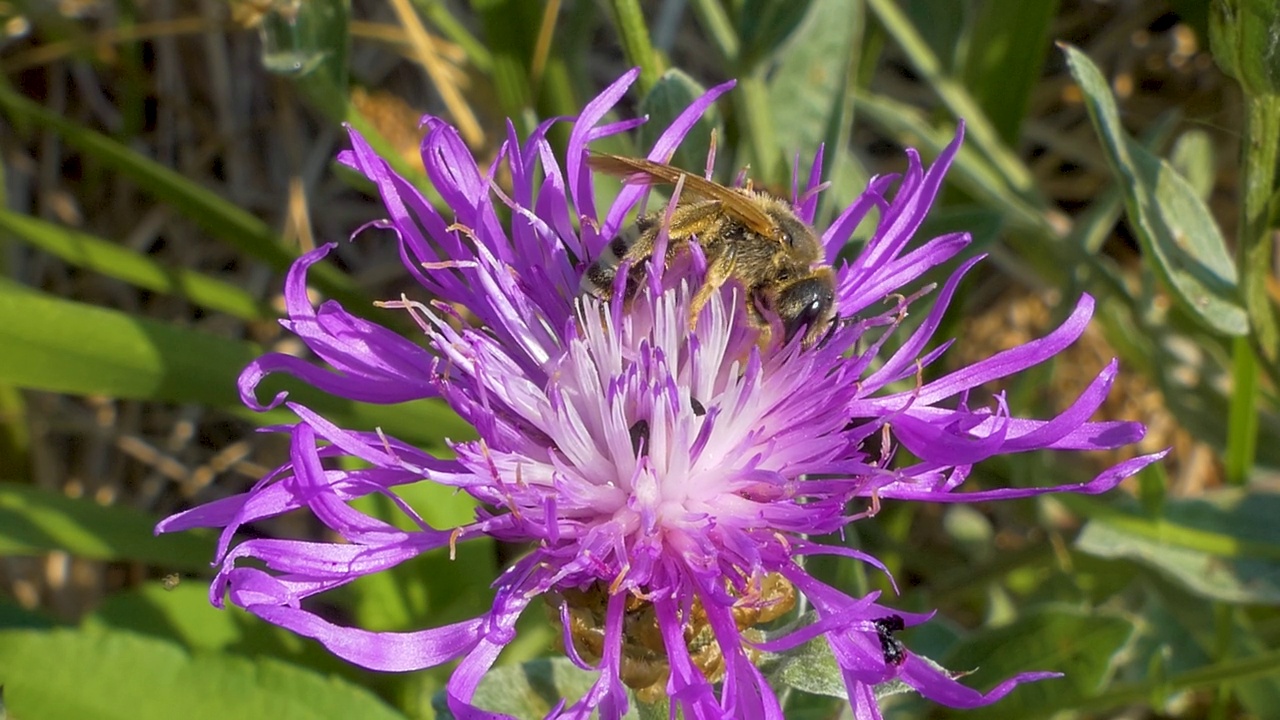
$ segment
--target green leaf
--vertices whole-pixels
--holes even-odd
[[[848,693],[839,667],[829,645],[824,636],[820,636],[780,656],[775,667],[769,673],[771,683],[785,685],[808,693],[848,700]]]
[[[811,694],[848,700],[848,692],[840,669],[825,635],[821,635],[785,653],[769,655],[760,665],[775,689],[784,685]],[[878,700],[895,695],[914,692],[912,687],[897,679],[875,685],[874,693]],[[810,611],[788,626],[765,633],[767,639],[777,639],[815,621],[816,614]],[[938,670],[945,671],[941,666],[928,658],[913,652],[916,657]]]
[[[178,716],[188,720],[225,720],[229,718],[269,718],[273,720],[314,720],[318,718],[359,718],[363,720],[404,720],[404,716],[391,709],[367,690],[338,679],[303,670],[270,658],[250,659],[214,653],[189,653],[174,644],[123,632],[55,630],[51,632],[12,630],[0,632],[0,675],[11,690],[6,699],[13,717],[55,720],[167,720]]]
[[[1268,633],[1241,608],[1234,608],[1229,612],[1231,625],[1230,629],[1232,646],[1226,650],[1227,657],[1264,655],[1269,648]],[[1233,692],[1247,711],[1258,717],[1264,717],[1280,705],[1280,678],[1273,673],[1241,682],[1233,686]]]
[[[537,659],[517,666],[500,667],[486,673],[475,695],[474,704],[492,712],[506,713],[522,720],[534,720],[542,718],[563,699],[573,703],[588,691],[595,680],[597,674],[577,668],[567,657]],[[455,716],[449,711],[445,697],[442,691],[432,701],[438,720],[451,720]],[[633,706],[623,717],[632,720],[640,718]]]
[[[1216,173],[1213,142],[1206,130],[1191,129],[1179,136],[1170,154],[1170,162],[1177,171],[1189,184],[1198,198],[1206,202],[1216,182]]]
[[[739,7],[736,17],[737,34],[740,41],[739,61],[736,70],[741,74],[753,72],[754,66],[772,53],[797,31],[815,0],[745,0]]]
[[[649,120],[639,128],[639,147],[646,150],[651,147],[661,132],[698,97],[705,93],[705,88],[681,70],[673,69],[666,71],[641,101],[640,114],[648,116]],[[705,167],[712,131],[716,132],[719,137],[723,138],[723,121],[718,106],[713,104],[692,128],[669,163],[701,175]]]
[[[1049,239],[1055,237],[1055,231],[1045,212],[1037,206],[1025,200],[1011,189],[999,169],[972,144],[966,140],[959,150],[947,180],[956,183],[991,207],[1000,209],[1013,228],[1032,231],[1042,238]],[[926,157],[936,157],[955,137],[955,126],[935,128],[919,109],[885,96],[860,92],[855,95],[855,108],[860,117],[868,119],[919,150]],[[1060,276],[1062,261],[1050,259],[1050,264],[1058,267]]]
[[[350,591],[354,597],[351,610],[359,626],[372,630],[402,630],[441,625],[475,616],[487,610],[492,604],[491,584],[498,575],[494,542],[488,538],[476,538],[459,543],[455,549],[445,548],[434,550],[384,571],[361,578],[351,585]],[[474,521],[477,502],[472,497],[453,488],[427,482],[396,487],[395,493],[418,512],[426,523],[437,528],[457,527]],[[355,508],[405,530],[417,530],[418,526],[384,495],[374,494],[353,503]]]
[[[654,703],[634,702],[636,714],[638,715],[638,720],[667,720],[671,717],[670,712],[670,699],[664,696]],[[684,716],[677,714],[677,720]]]
[[[1131,653],[1134,658],[1143,659],[1133,670],[1137,677],[1170,693],[1167,683],[1173,677],[1196,672],[1215,663],[1212,653],[1216,653],[1220,661],[1265,655],[1268,650],[1269,633],[1255,622],[1244,608],[1225,606],[1206,599],[1188,595],[1180,589],[1158,581],[1150,583],[1140,622],[1135,623],[1140,631]],[[1232,692],[1255,716],[1266,717],[1271,708],[1280,707],[1280,679],[1273,674],[1232,684]]]
[[[726,66],[735,66],[740,52],[740,44],[735,27],[723,4],[718,0],[692,0],[691,9],[697,19],[703,35],[715,48]]]
[[[898,4],[890,0],[866,0],[876,17],[901,48],[914,69],[942,100],[954,117],[963,118],[966,122],[968,142],[974,145],[997,171],[997,178],[1019,197],[1037,207],[1046,207],[1046,203],[1038,193],[1031,171],[1001,138],[982,108],[964,85],[949,74],[944,62],[925,41],[916,25],[912,24]]]
[[[1089,696],[1101,687],[1111,672],[1118,654],[1129,642],[1134,633],[1134,626],[1130,619],[1071,608],[1050,608],[1036,610],[1000,627],[983,630],[961,641],[947,657],[945,664],[949,668],[975,669],[961,681],[970,687],[987,688],[1020,672],[1039,670],[1063,672],[1065,677],[1022,685],[1006,697],[981,711],[985,719],[1047,717],[1070,698]]]
[[[0,362],[0,381],[38,390],[174,402],[191,402],[232,411],[258,422],[280,422],[292,416],[284,412],[254,414],[241,406],[235,381],[242,369],[263,352],[257,346],[107,309],[46,296],[9,282],[0,281]],[[269,379],[259,391],[263,399],[282,389],[290,390],[290,397],[350,427],[366,429],[381,427],[400,438],[439,448],[443,437],[472,438],[475,432],[440,401],[422,401],[392,406],[358,403],[337,399],[285,377]]]
[[[84,622],[86,627],[131,632],[180,643],[189,650],[224,651],[237,648],[243,650],[247,640],[261,641],[275,632],[294,638],[296,646],[301,644],[301,638],[235,608],[219,609],[210,604],[208,579],[183,578],[173,590],[167,590],[159,583],[149,583],[109,596]],[[204,570],[208,570],[211,553],[204,556]]]
[[[111,169],[130,179],[156,198],[171,205],[186,217],[221,240],[278,271],[285,272],[296,256],[265,223],[232,203],[166,167],[135,152],[119,142],[82,127],[0,85],[0,108],[20,120],[58,133],[67,143]],[[371,304],[357,292],[348,279],[332,267],[321,264],[314,267],[309,278],[319,289],[342,301],[353,313],[364,314]]]
[[[31,470],[31,434],[27,420],[27,402],[21,390],[10,384],[0,384],[0,477],[29,477]]]
[[[318,643],[266,622],[232,604],[221,610],[210,604],[208,578],[182,578],[176,587],[167,590],[162,583],[152,582],[108,596],[96,610],[82,621],[83,628],[104,631],[126,631],[168,642],[178,642],[189,651],[226,652],[256,659],[270,657],[326,674],[340,676],[367,687],[383,685],[397,676],[373,673],[339,659]]]
[[[267,70],[291,78],[305,96],[330,117],[340,117],[345,113],[347,92],[350,0],[308,0],[307,2],[290,5],[276,4],[263,13],[258,27],[262,50],[262,63]]]
[[[0,229],[15,238],[61,258],[71,264],[115,278],[142,288],[185,298],[193,304],[250,321],[263,320],[274,315],[267,306],[239,287],[184,268],[172,268],[120,245],[77,231],[13,212],[0,210]]]
[[[470,0],[471,9],[479,18],[483,31],[485,44],[493,54],[493,69],[491,76],[500,112],[514,122],[521,135],[527,135],[535,123],[529,65],[532,58],[535,36],[531,29],[541,25],[539,4],[515,0]]]
[[[639,89],[643,92],[647,92],[654,88],[662,72],[662,62],[651,44],[648,28],[639,0],[609,0],[608,4],[628,65],[641,68],[638,81]]]
[[[1193,189],[1168,163],[1155,156],[1128,137],[1121,124],[1117,108],[1106,81],[1088,57],[1070,45],[1064,45],[1072,73],[1084,92],[1090,117],[1101,140],[1111,166],[1125,194],[1127,213],[1146,257],[1155,265],[1168,286],[1193,316],[1215,331],[1227,335],[1241,335],[1248,332],[1249,324],[1245,311],[1237,299],[1237,273],[1224,240],[1210,214]]]
[[[956,65],[959,58],[959,50],[966,41],[965,34],[971,21],[972,10],[979,3],[951,0],[901,0],[899,4],[904,18],[914,27],[931,52],[936,56],[947,74],[958,74]]]
[[[1210,43],[1214,58],[1225,73],[1233,77],[1252,95],[1280,95],[1280,45],[1275,41],[1280,35],[1280,6],[1272,0],[1211,0],[1209,22]]]
[[[1276,227],[1280,225],[1280,94],[1261,97],[1246,97],[1240,176],[1241,191],[1239,221],[1237,228],[1237,262],[1242,274],[1241,293],[1252,329],[1250,340],[1273,384],[1280,383],[1280,331],[1271,294]]]
[[[0,554],[35,554],[59,549],[85,559],[135,561],[196,572],[207,571],[214,549],[213,537],[205,533],[186,533],[156,537],[153,531],[158,518],[126,506],[102,506],[87,498],[71,498],[64,495],[18,483],[0,483]]]
[[[22,606],[15,601],[0,597],[0,629],[36,629],[43,630],[58,627],[58,623],[45,615]]]
[[[852,109],[851,82],[856,37],[860,36],[862,16],[859,3],[842,0],[813,0],[799,27],[778,53],[779,61],[770,76],[768,89],[777,143],[788,163],[797,153],[801,156],[801,173],[806,173],[819,144],[832,137],[834,131],[846,125]],[[831,167],[838,144],[830,143],[826,150],[834,155],[827,163]]]
[[[1034,3],[1023,0],[988,0],[978,4],[978,14],[967,44],[969,49],[964,72],[966,83],[975,99],[985,112],[1002,139],[1012,147],[1018,139],[1020,127],[1028,108],[1032,89],[1039,80],[1045,57],[1049,49],[1053,22],[1059,5],[1058,0],[1040,0]]]
[[[1225,602],[1280,604],[1280,526],[1274,521],[1280,511],[1280,498],[1274,495],[1234,489],[1215,493],[1193,500],[1167,500],[1163,506],[1163,514],[1153,519],[1115,512],[1094,514],[1075,542],[1080,550],[1102,558],[1131,560],[1160,573],[1196,595]]]
[[[0,338],[8,351],[0,355],[0,378],[27,388],[84,394],[101,394],[119,397],[192,402],[228,408],[238,402],[234,382],[239,370],[260,353],[248,344],[222,338],[99,307],[55,298],[7,282],[0,284]]]

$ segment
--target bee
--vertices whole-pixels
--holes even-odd
[[[716,289],[733,278],[745,288],[748,319],[761,333],[761,344],[768,344],[772,330],[770,314],[779,320],[786,343],[803,330],[802,346],[809,347],[818,342],[834,320],[834,272],[824,261],[823,248],[812,228],[799,219],[791,203],[752,188],[730,188],[663,163],[596,152],[587,161],[594,170],[623,177],[628,183],[681,185],[681,195],[667,225],[668,243],[664,264],[669,263],[696,238],[707,260],[706,280],[692,299],[690,325]],[[628,300],[640,286],[644,261],[652,257],[665,218],[663,212],[642,216],[637,223],[638,235],[615,237],[583,276],[582,291],[604,300],[612,299],[618,267],[624,262],[631,263],[624,291]]]

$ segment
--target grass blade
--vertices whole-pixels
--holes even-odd
[[[137,183],[142,189],[170,205],[214,236],[280,272],[285,271],[296,256],[295,251],[285,246],[267,224],[213,192],[200,186],[176,172],[131,150],[124,145],[101,134],[85,128],[52,112],[6,88],[0,87],[0,109],[31,124],[51,128],[71,145]],[[330,266],[317,265],[308,278],[320,289],[341,301],[353,312],[367,312],[371,303],[351,286],[350,280]]]
[[[284,412],[258,414],[241,407],[235,381],[246,364],[263,352],[255,345],[102,308],[46,296],[9,282],[0,282],[0,359],[0,382],[35,389],[76,394],[98,394],[124,398],[200,404],[233,412],[257,422],[283,422],[292,417]],[[442,437],[471,438],[475,432],[439,401],[423,401],[391,406],[366,404],[337,399],[281,376],[261,388],[261,398],[287,388],[291,398],[322,412],[338,423],[368,430],[377,427],[406,440],[440,449]]]
[[[275,314],[267,306],[239,287],[184,268],[171,268],[144,255],[97,237],[13,212],[0,210],[0,229],[16,239],[61,258],[70,264],[115,278],[144,289],[182,297],[200,307],[220,311],[247,321],[270,319]]]
[[[138,510],[123,506],[103,506],[87,498],[75,498],[23,484],[0,482],[0,553],[7,555],[28,555],[60,550],[82,558],[110,561],[142,562],[193,573],[207,573],[214,553],[214,535],[205,531],[154,536],[154,528],[158,519]]]

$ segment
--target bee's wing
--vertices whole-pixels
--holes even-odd
[[[753,203],[747,195],[670,165],[637,158],[633,158],[603,153],[593,153],[588,159],[588,165],[595,171],[622,177],[625,182],[635,184],[675,184],[683,177],[683,191],[705,199],[720,202],[726,213],[733,216],[753,231],[770,238],[778,237],[779,229],[776,223],[757,203]]]

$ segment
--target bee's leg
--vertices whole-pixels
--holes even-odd
[[[718,291],[721,286],[732,277],[735,263],[733,251],[728,251],[716,258],[707,269],[705,280],[691,302],[690,309],[689,327],[690,331],[695,330],[698,316],[714,292]]]

